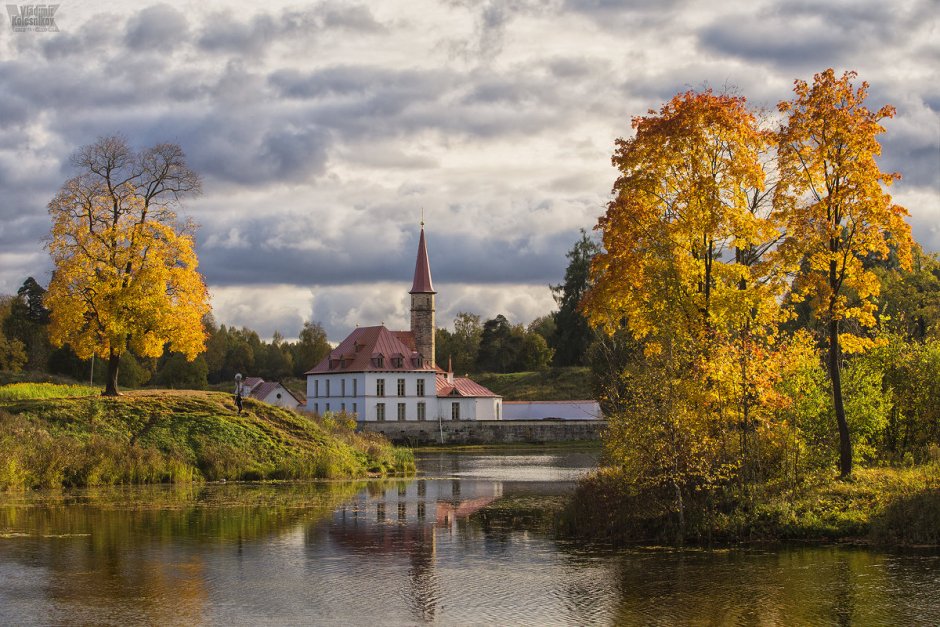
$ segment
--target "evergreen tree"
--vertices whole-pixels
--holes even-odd
[[[592,259],[600,250],[599,245],[582,230],[581,237],[567,254],[569,261],[563,284],[551,286],[554,298],[560,309],[554,314],[555,330],[550,346],[554,349],[554,365],[559,366],[582,365],[585,361],[586,352],[594,339],[594,333],[579,309],[582,297],[589,287],[590,271]]]

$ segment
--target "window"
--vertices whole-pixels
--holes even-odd
[[[330,381],[328,378],[325,382],[325,393],[326,397],[330,397],[331,396],[330,391]]]
[[[376,420],[381,422],[385,420],[385,403],[377,403],[376,408]]]
[[[314,382],[314,397],[319,397],[319,380],[315,379]]]
[[[384,397],[385,393],[385,383],[384,379],[376,379],[376,396]]]
[[[346,396],[346,381],[345,379],[341,379],[341,396]]]
[[[422,401],[417,404],[417,421],[426,421],[426,403]]]
[[[358,413],[357,403],[355,401],[352,405],[352,410],[354,415]]]
[[[346,411],[346,403],[344,402],[342,403],[341,404],[341,411],[344,412]]]
[[[314,408],[314,413],[317,414],[319,413],[319,405],[318,403],[314,403],[313,410]]]
[[[417,379],[417,396],[421,397],[425,396],[425,379]]]
[[[328,412],[330,411],[330,403],[326,403],[325,406],[325,411]]]
[[[405,395],[405,379],[400,377],[397,381],[397,395],[400,397]]]
[[[357,382],[358,380],[354,378],[352,381],[352,396],[358,396],[357,387]]]
[[[404,421],[406,418],[406,407],[405,403],[397,403],[397,419],[400,421]]]
[[[501,408],[501,404],[498,401],[496,404],[496,420],[501,420],[500,413]]]
[[[460,420],[460,402],[452,402],[452,420]]]

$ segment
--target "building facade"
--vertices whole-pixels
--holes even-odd
[[[458,377],[437,367],[435,359],[435,292],[433,288],[424,232],[422,223],[411,295],[411,329],[407,331],[391,331],[383,326],[360,327],[354,330],[325,358],[307,373],[307,410],[319,414],[327,412],[345,412],[364,422],[465,420],[502,420],[502,398],[467,378]]]

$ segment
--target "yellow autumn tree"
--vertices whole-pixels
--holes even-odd
[[[618,140],[612,164],[620,170],[607,211],[597,224],[603,235],[603,251],[595,257],[592,269],[593,286],[582,304],[590,323],[612,333],[623,324],[643,346],[642,369],[626,375],[636,378],[631,415],[611,421],[612,446],[629,458],[634,477],[640,450],[647,458],[639,463],[661,487],[672,483],[681,520],[683,486],[721,483],[734,475],[743,449],[727,435],[735,430],[747,434],[750,407],[763,396],[755,387],[773,385],[758,366],[747,367],[758,346],[771,346],[780,310],[776,299],[783,283],[764,256],[780,235],[768,209],[766,160],[774,137],[763,130],[743,98],[708,91],[679,93],[657,113],[633,119],[634,137]]]
[[[911,233],[904,217],[908,215],[904,208],[895,204],[884,189],[901,175],[881,172],[875,158],[881,153],[877,136],[885,131],[880,122],[894,116],[894,108],[887,105],[874,112],[863,106],[869,91],[867,82],[855,87],[856,72],[846,72],[839,78],[831,68],[814,76],[813,84],[796,80],[793,100],[779,103],[779,109],[789,117],[779,136],[779,181],[775,197],[776,210],[788,234],[779,252],[797,274],[792,287],[792,301],[809,303],[815,315],[826,325],[828,348],[827,362],[840,441],[840,472],[843,477],[852,473],[852,445],[843,401],[840,371],[842,345],[853,351],[864,350],[870,342],[861,335],[846,333],[845,322],[854,321],[861,327],[872,327],[880,285],[876,274],[864,265],[867,258],[885,258],[892,249],[901,267],[910,269]]]
[[[205,348],[202,318],[209,310],[207,291],[199,271],[193,240],[194,224],[178,222],[174,207],[184,195],[199,192],[200,177],[187,167],[182,149],[174,144],[160,144],[139,152],[132,151],[123,137],[109,136],[83,147],[71,159],[79,174],[65,183],[48,206],[53,225],[47,247],[55,264],[45,303],[51,309],[50,338],[55,346],[69,345],[82,360],[94,355],[108,361],[105,395],[116,395],[120,357],[127,349],[140,356],[159,357],[166,346],[192,360]]]

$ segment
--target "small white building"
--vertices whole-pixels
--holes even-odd
[[[411,331],[391,331],[383,326],[358,327],[307,374],[307,410],[319,414],[329,411],[355,414],[357,420],[363,422],[465,420],[502,420],[502,398],[486,388],[466,378],[454,377],[452,372],[445,372],[436,366],[434,350],[434,295],[424,233],[422,224],[411,296]]]
[[[281,407],[293,410],[303,409],[305,403],[305,399],[292,392],[278,382],[267,382],[257,377],[250,377],[243,380],[243,395],[247,397]]]

